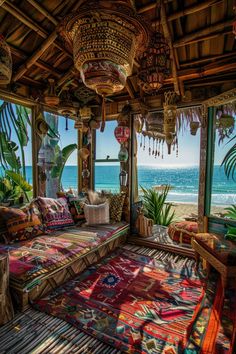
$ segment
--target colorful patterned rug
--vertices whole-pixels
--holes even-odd
[[[213,279],[206,284],[205,280],[195,273],[193,260],[154,250],[143,249],[145,254],[139,254],[130,250],[136,248],[128,246],[117,250],[94,266],[89,268],[74,279],[34,304],[37,309],[63,319],[99,339],[123,351],[131,353],[163,353],[167,354],[182,353],[188,354],[205,353],[213,354],[217,339],[222,354],[230,353],[230,340],[218,335],[221,301],[221,289]],[[143,255],[151,253],[151,256]]]

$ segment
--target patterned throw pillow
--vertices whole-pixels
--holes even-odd
[[[4,207],[0,208],[0,219],[4,220],[6,226],[7,232],[5,235],[5,243],[9,243],[17,241],[27,240],[35,237],[43,233],[43,226],[38,216],[35,214],[33,206],[30,206],[23,209]]]
[[[1,215],[1,207],[0,209],[0,243],[4,243],[7,244],[8,242],[9,235],[8,232],[6,222]]]
[[[125,199],[125,193],[120,193],[122,194],[113,194],[107,199],[109,199],[110,207],[110,219],[116,222],[120,222],[122,217],[122,213]]]
[[[74,222],[68,207],[67,200],[64,198],[58,198],[58,199],[38,197],[35,201],[42,215],[43,224],[45,225],[46,229],[50,231],[51,230],[60,229],[71,226],[74,226]]]
[[[108,224],[109,222],[109,204],[110,203],[106,202],[105,203],[97,205],[95,205],[85,204],[84,207],[85,217],[88,225]]]

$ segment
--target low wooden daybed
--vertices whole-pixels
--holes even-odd
[[[0,243],[0,254],[9,253],[10,269],[10,288],[12,295],[20,309],[26,308],[30,302],[44,295],[64,282],[83,270],[89,265],[97,261],[120,244],[124,242],[129,231],[129,225],[124,222],[119,222],[114,224],[83,227],[73,227],[62,230],[49,235],[41,235],[31,240],[24,241],[6,245]]]

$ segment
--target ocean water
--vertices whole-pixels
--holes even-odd
[[[198,195],[198,188],[199,170],[196,166],[184,168],[161,168],[150,166],[138,166],[138,181],[139,185],[149,188],[154,186],[164,184],[170,184],[172,188],[168,196],[168,201],[187,203],[197,203]],[[224,205],[236,204],[236,183],[232,179],[227,180],[222,167],[218,166],[214,166],[212,198],[212,205]],[[104,166],[99,165],[95,167],[95,186],[96,190],[100,190],[105,189],[114,192],[119,190],[119,174],[120,170],[119,166],[112,165]],[[66,166],[63,173],[62,180],[63,188],[66,190],[70,188],[75,189],[77,188],[77,170],[76,166]],[[29,165],[27,168],[27,180],[32,184],[32,169]]]

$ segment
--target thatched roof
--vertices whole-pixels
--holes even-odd
[[[200,87],[222,83],[236,81],[235,40],[232,33],[233,11],[233,0],[209,0],[205,1],[189,0],[182,1],[174,0],[163,0],[167,21],[162,24],[165,35],[169,37],[169,41],[173,58],[172,75],[165,81],[164,90],[171,89],[174,83],[179,91],[184,95],[184,88]],[[13,59],[13,83],[26,86],[32,92],[44,92],[47,87],[47,78],[55,78],[58,89],[67,83],[75,94],[75,99],[79,97],[82,83],[78,72],[74,69],[72,54],[65,48],[64,44],[58,36],[56,29],[58,24],[65,15],[78,8],[81,1],[75,0],[23,0],[0,0],[0,31],[4,36],[11,48]],[[145,17],[152,27],[157,20],[156,1],[148,0],[135,0],[134,3],[138,13]],[[133,75],[128,79],[126,88],[111,99],[118,100],[139,97],[139,90],[136,77],[137,63],[133,70]],[[14,90],[14,85],[11,85],[11,90]]]

